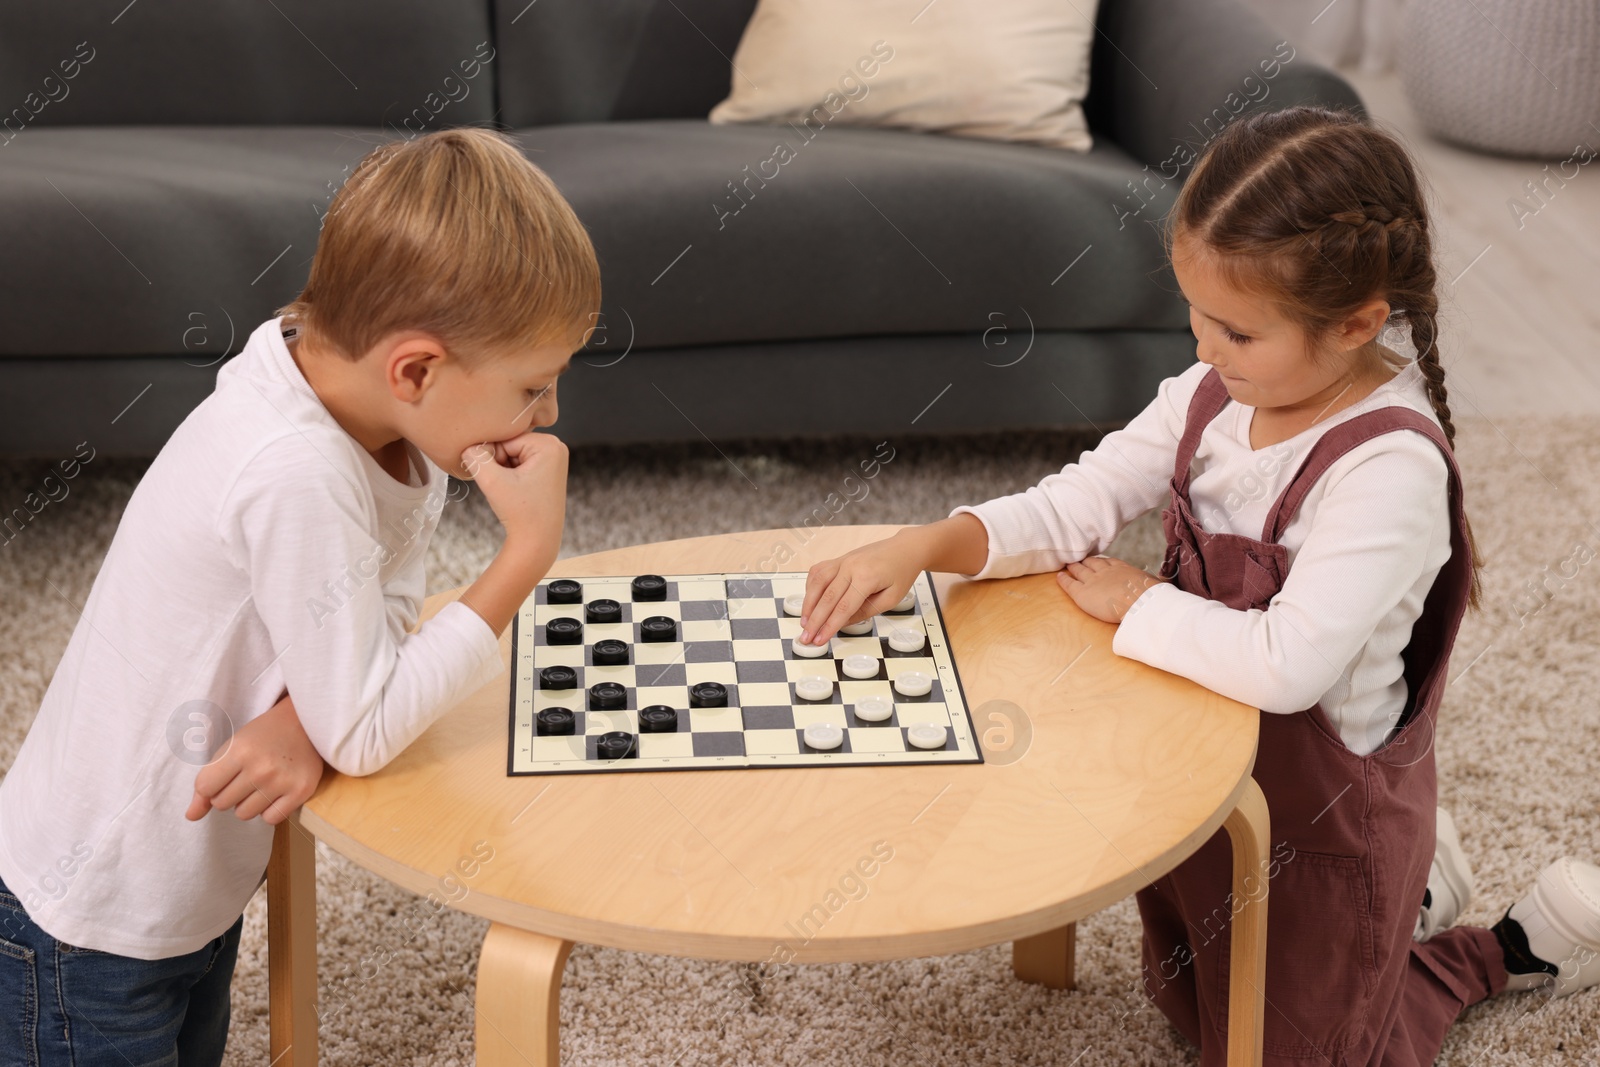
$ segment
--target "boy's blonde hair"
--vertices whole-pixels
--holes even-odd
[[[385,144],[364,156],[328,209],[306,285],[296,299],[275,314],[293,317],[315,346],[355,362],[392,331],[419,330],[434,334],[468,370],[520,348],[556,343],[578,348],[600,307],[600,272],[589,234],[551,180],[503,134],[480,128],[462,126]]]

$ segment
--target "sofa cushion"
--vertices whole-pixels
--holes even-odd
[[[561,187],[594,237],[602,267],[608,334],[639,348],[924,333],[982,333],[1004,324],[1008,330],[1184,329],[1186,320],[1150,222],[1166,207],[1176,187],[1152,188],[1145,209],[1127,186],[1139,169],[1108,141],[1083,154],[898,131],[823,128],[808,142],[791,127],[713,126],[701,119],[537,127],[510,134]],[[31,129],[3,150],[0,279],[11,309],[0,355],[183,354],[199,365],[295,296],[307,275],[323,212],[349,169],[384,136],[376,131],[336,127],[145,127]]]
[[[494,115],[494,55],[488,4],[482,0],[444,4],[428,0],[386,0],[381,4],[328,3],[323,0],[147,0],[143,3],[98,5],[92,21],[73,4],[7,3],[0,40],[0,105],[9,108],[0,138],[11,140],[35,126],[103,124],[369,124],[402,132],[484,121]]]
[[[980,333],[995,324],[994,313],[1030,318],[1037,330],[1185,329],[1187,321],[1153,224],[1169,206],[1178,186],[1145,172],[1108,140],[1082,153],[901,131],[824,127],[809,140],[791,126],[719,125],[688,119],[555,126],[513,131],[531,157],[555,179],[592,234],[603,270],[605,307],[612,325],[631,319],[636,344],[643,347],[918,333]]]
[[[321,223],[334,191],[367,150],[388,139],[376,130],[345,127],[282,127],[128,126],[29,129],[0,151],[0,248],[0,291],[7,292],[8,328],[0,333],[0,355],[182,355],[199,367],[226,350],[231,333],[234,351],[271,310],[295,297],[307,276]]]
[[[538,0],[505,0],[494,6],[502,123],[511,127],[669,117],[703,117],[730,92],[730,61],[755,6],[755,0]]]
[[[733,56],[732,93],[707,116],[712,123],[821,120],[856,126],[900,128],[1085,151],[1092,143],[1080,105],[1087,91],[1095,1],[1066,7],[1057,0],[988,0],[984,5],[934,4],[917,0],[761,0]]]

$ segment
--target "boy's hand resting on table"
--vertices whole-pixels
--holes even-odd
[[[1164,581],[1116,557],[1092,556],[1080,562],[1069,564],[1057,573],[1057,582],[1084,612],[1103,622],[1120,623],[1133,604],[1146,589]]]
[[[194,794],[185,817],[194,822],[214,810],[235,809],[235,816],[244,821],[260,815],[268,825],[276,825],[301,806],[318,787],[325,764],[299,723],[291,698],[286,694],[273,707],[238,730],[215,760],[202,768],[195,778]]]

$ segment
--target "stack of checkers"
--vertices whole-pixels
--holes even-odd
[[[755,578],[745,575],[648,575],[543,581],[520,615],[514,637],[518,670],[513,694],[510,773],[759,766],[980,761],[926,573],[896,607],[844,630],[825,646],[813,648],[798,643],[804,573]]]

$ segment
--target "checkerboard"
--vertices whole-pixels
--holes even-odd
[[[829,655],[806,659],[791,652],[801,624],[782,609],[785,597],[805,592],[806,572],[767,574],[665,574],[665,599],[634,602],[630,576],[581,577],[581,603],[550,603],[551,578],[541,582],[520,610],[514,627],[508,775],[525,775],[691,769],[975,763],[982,762],[929,575],[923,571],[912,586],[912,608],[875,616],[871,634],[835,636]],[[639,708],[666,704],[679,712],[676,731],[639,732]],[[831,722],[844,730],[843,745],[833,750],[812,750],[804,740],[805,726],[815,722]],[[573,733],[541,736],[535,724],[538,712],[556,706],[572,711]],[[924,722],[948,727],[943,749],[917,749],[906,739],[907,728]],[[627,691],[620,710],[590,710],[590,686],[614,681]],[[690,689],[701,682],[721,682],[728,694],[726,707],[691,707]],[[596,752],[599,736],[620,730],[636,741],[628,758],[603,758]],[[662,615],[677,621],[676,641],[641,641],[641,620]],[[885,721],[865,721],[854,714],[854,703],[869,695],[891,699],[894,713]],[[932,677],[931,692],[910,698],[893,689],[892,679],[910,669]],[[797,697],[794,682],[810,674],[835,681],[829,699],[813,701]],[[902,653],[889,646],[888,633],[900,627],[924,631],[927,639],[920,652]],[[560,617],[582,622],[581,643],[551,644],[546,626]],[[595,665],[594,646],[605,640],[622,640],[629,650],[626,664]],[[841,669],[844,657],[861,653],[877,658],[877,677],[855,680]],[[618,602],[622,616],[615,622],[586,622],[586,605],[601,598]],[[555,689],[539,687],[542,669],[567,666],[577,675],[573,686]]]

